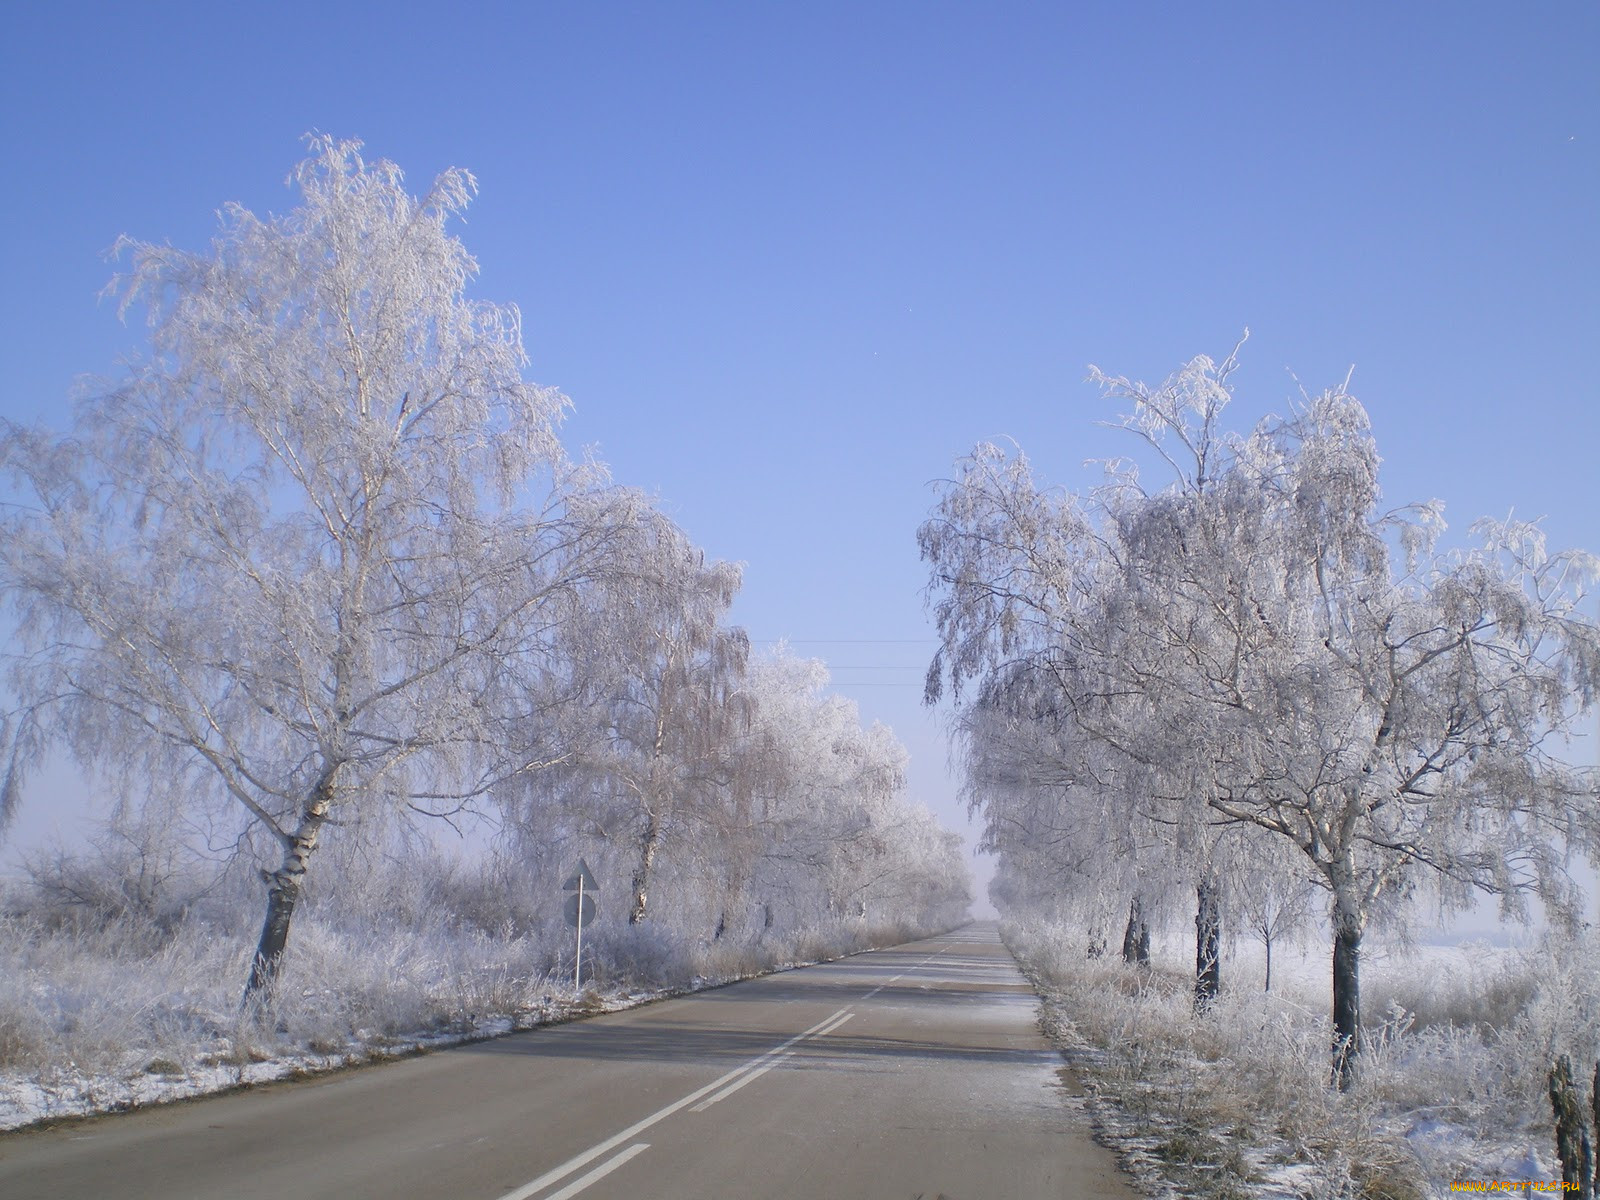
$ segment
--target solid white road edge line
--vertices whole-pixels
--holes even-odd
[[[648,1143],[636,1143],[618,1155],[592,1170],[551,1196],[548,1200],[569,1200],[593,1183],[607,1175],[649,1147]]]
[[[745,1086],[792,1056],[795,1051],[791,1050],[781,1054],[732,1082],[710,1097],[693,1106],[690,1111],[701,1112]],[[846,1013],[816,1031],[812,1036],[820,1038],[834,1031],[855,1015],[852,1013]]]
[[[752,1067],[785,1050],[847,1013],[844,1008],[808,1029],[645,1118],[617,1134],[599,1143],[532,1181],[502,1196],[498,1200],[525,1200],[660,1121],[722,1087]]]

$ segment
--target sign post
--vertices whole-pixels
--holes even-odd
[[[581,956],[582,946],[583,914],[583,901],[585,897],[583,871],[578,872],[578,880],[576,924],[576,937],[574,983],[575,993],[580,991]]]
[[[582,931],[585,921],[593,922],[596,912],[596,905],[593,897],[598,888],[585,860],[580,857],[577,871],[563,884],[563,890],[571,894],[564,904],[564,913],[568,923],[576,927],[577,934],[574,973],[574,990],[579,991],[581,984]]]

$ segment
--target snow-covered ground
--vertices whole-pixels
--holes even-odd
[[[1136,972],[1115,961],[1088,962],[1061,931],[1009,929],[1010,941],[1044,991],[1046,1022],[1078,1070],[1100,1129],[1152,1194],[1215,1198],[1443,1200],[1453,1180],[1550,1180],[1558,1177],[1544,1086],[1551,1051],[1565,1049],[1581,1063],[1600,1055],[1600,941],[1593,937],[1554,952],[1471,941],[1453,946],[1370,943],[1363,963],[1369,1051],[1358,1087],[1344,1096],[1327,1088],[1329,967],[1322,948],[1274,947],[1272,993],[1262,992],[1265,962],[1259,947],[1244,944],[1225,958],[1223,994],[1211,1016],[1196,1019],[1190,1001],[1191,951],[1179,942],[1157,948],[1153,970]],[[360,948],[310,920],[301,928],[299,969],[327,989],[305,999],[319,1019],[300,1013],[269,1035],[234,1018],[243,951],[179,937],[157,959],[116,959],[89,941],[13,940],[0,979],[0,1046],[12,1059],[0,1073],[0,1128],[149,1104],[378,1060],[634,1004],[771,968],[728,960],[719,969],[654,988],[621,977],[575,993],[569,980],[531,971],[517,945],[423,936],[385,949],[381,963],[359,959]]]
[[[157,1055],[141,1069],[83,1071],[71,1062],[40,1071],[0,1070],[0,1130],[13,1129],[44,1120],[118,1111],[330,1071],[486,1039],[596,1013],[622,1010],[670,994],[666,991],[592,990],[577,995],[568,988],[564,994],[551,993],[512,1015],[479,1018],[450,1031],[394,1036],[359,1029],[339,1047],[323,1047],[321,1052],[243,1031],[215,1036],[205,1044],[195,1045],[188,1066]],[[696,986],[707,986],[714,981],[696,980]]]
[[[1095,1121],[1145,1188],[1154,1195],[1318,1200],[1361,1196],[1373,1200],[1443,1200],[1454,1180],[1559,1181],[1545,1080],[1553,1053],[1567,1051],[1591,1070],[1600,1049],[1600,953],[1592,936],[1564,953],[1470,941],[1455,945],[1408,945],[1372,940],[1363,959],[1363,989],[1367,1050],[1357,1085],[1345,1095],[1328,1088],[1330,965],[1320,948],[1274,948],[1272,993],[1262,992],[1265,962],[1259,946],[1241,946],[1224,961],[1224,992],[1211,1016],[1196,1018],[1191,1005],[1192,947],[1157,946],[1153,970],[1142,972],[1063,949],[1061,931],[1010,928],[1007,935],[1045,994],[1045,1021],[1084,1080]]]
[[[752,942],[707,943],[640,926],[601,931],[585,943],[585,987],[574,989],[570,943],[563,934],[493,934],[463,930],[443,921],[385,928],[346,927],[311,910],[298,919],[288,970],[270,1025],[246,1019],[239,1012],[239,988],[248,967],[249,946],[192,920],[162,933],[128,921],[73,929],[24,915],[0,915],[0,1131],[47,1119],[114,1111],[370,1062],[606,1011],[905,940],[913,931],[843,922]]]

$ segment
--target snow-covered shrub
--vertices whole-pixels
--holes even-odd
[[[585,932],[586,975],[591,968],[596,983],[636,989],[653,987],[680,988],[689,986],[696,973],[689,941],[661,924],[646,923],[631,925],[617,921],[608,921]],[[569,964],[574,949],[571,929],[567,930],[568,942],[566,949]]]
[[[234,987],[220,985],[228,970],[236,970],[245,962],[241,949],[189,926],[179,926],[154,953],[148,949],[148,930],[139,930],[129,918],[95,927],[48,925],[29,917],[11,916],[0,938],[0,1061],[0,1068],[36,1072],[68,1070],[89,1072],[140,1069],[148,1058],[160,1056],[183,1061],[230,1020],[238,998]]]
[[[1407,956],[1413,968],[1375,970],[1367,1010],[1364,1051],[1351,1089],[1331,1089],[1327,1053],[1332,1034],[1325,981],[1284,980],[1269,994],[1235,977],[1204,1015],[1193,1011],[1192,975],[1176,953],[1157,954],[1152,969],[1134,969],[1113,958],[1086,959],[1084,932],[1076,927],[1007,923],[1002,932],[1046,993],[1046,1016],[1097,1099],[1097,1115],[1136,1169],[1156,1171],[1189,1192],[1211,1195],[1263,1180],[1303,1195],[1400,1198],[1445,1193],[1452,1178],[1511,1177],[1548,1167],[1554,1142],[1544,1078],[1555,1053],[1593,1064],[1600,1053],[1600,938],[1552,937],[1534,951]]]
[[[215,869],[207,870],[191,860],[183,839],[172,834],[174,815],[154,804],[146,812],[117,811],[99,825],[83,845],[72,851],[59,844],[36,850],[22,858],[27,887],[17,891],[11,902],[31,910],[38,919],[86,928],[123,921],[125,933],[148,939],[150,947],[158,946],[215,878]]]
[[[829,958],[938,931],[841,919],[795,929],[713,938],[691,936],[660,920],[631,926],[615,911],[585,931],[585,995],[572,992],[573,930],[561,921],[558,895],[538,907],[498,888],[495,862],[373,855],[312,890],[301,906],[268,1020],[254,1023],[241,1014],[241,993],[260,913],[245,872],[231,866],[208,881],[193,875],[182,884],[192,898],[179,914],[63,907],[33,880],[8,884],[0,898],[0,1129],[37,1115],[93,1111],[351,1060],[427,1036],[481,1036],[622,1002],[617,992],[674,991],[743,978],[783,965]]]
[[[1507,1028],[1528,1006],[1538,989],[1538,972],[1527,951],[1510,952],[1481,942],[1468,942],[1445,953],[1436,947],[1419,947],[1397,959],[1378,964],[1368,971],[1364,989],[1365,1004],[1373,1013],[1384,1014],[1396,1006],[1403,1008],[1416,1028],[1443,1027],[1489,1031]]]

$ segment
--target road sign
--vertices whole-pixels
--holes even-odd
[[[593,921],[597,909],[593,896],[599,889],[584,859],[580,857],[576,872],[563,884],[564,891],[571,893],[564,905],[564,915],[569,924],[575,926],[577,934],[574,968],[574,991],[579,990],[581,975],[582,941],[584,923]]]
[[[598,886],[584,859],[580,858],[577,870],[563,885],[563,890],[569,892],[579,892],[590,893],[598,891]]]
[[[596,914],[596,907],[593,895],[586,891],[581,895],[574,893],[568,896],[564,905],[564,914],[567,924],[578,927],[592,923]]]

